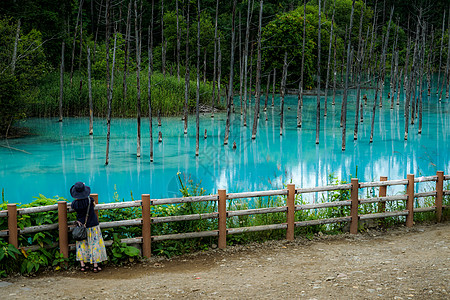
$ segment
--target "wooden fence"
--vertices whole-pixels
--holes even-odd
[[[407,175],[407,179],[387,181],[387,177],[381,177],[380,181],[360,183],[357,178],[351,179],[351,183],[347,184],[310,188],[295,188],[295,184],[288,184],[286,189],[236,193],[228,193],[223,189],[218,190],[218,194],[205,196],[158,199],[151,199],[149,194],[143,194],[141,200],[127,202],[97,204],[95,210],[102,210],[135,207],[141,207],[143,218],[100,223],[101,229],[123,226],[142,226],[142,237],[122,239],[125,244],[142,244],[142,252],[144,257],[150,257],[152,242],[201,237],[218,237],[218,248],[225,248],[227,235],[278,229],[286,229],[286,240],[294,240],[294,228],[299,227],[346,222],[350,222],[350,233],[357,234],[359,220],[377,219],[391,217],[406,216],[406,226],[412,227],[414,213],[429,212],[435,212],[437,221],[441,221],[443,209],[450,208],[450,206],[443,206],[443,195],[450,195],[450,190],[444,190],[444,181],[450,180],[450,176],[438,171],[436,176],[432,176],[416,178],[412,175]],[[67,214],[74,211],[66,201],[59,201],[58,204],[46,206],[17,209],[16,204],[7,204],[7,211],[0,211],[0,217],[8,217],[8,230],[0,231],[0,237],[8,237],[9,243],[18,247],[18,235],[59,229],[59,242],[49,246],[59,247],[60,251],[67,258],[70,251],[74,249],[74,244],[69,244],[69,233],[74,225],[68,223]],[[218,230],[151,236],[151,224],[196,220],[201,219],[218,219]],[[204,201],[218,201],[217,211],[211,213],[157,217],[151,217],[151,206],[198,202]],[[247,227],[227,228],[227,218],[238,216],[286,212],[286,223]],[[235,199],[261,197],[266,196],[286,196],[285,206],[231,211],[226,210],[227,200]],[[350,190],[350,199],[342,201],[300,205],[295,205],[295,195],[340,190]],[[350,216],[302,221],[295,221],[295,211],[350,206]],[[58,210],[58,223],[22,228],[18,228],[17,217],[21,215]],[[378,213],[358,215],[358,208],[360,204],[378,203]],[[415,184],[419,182],[436,182],[436,190],[428,192],[415,193]],[[435,206],[414,208],[414,198],[435,197]],[[378,197],[359,199],[359,188],[380,188]],[[389,201],[406,201],[406,209],[399,211],[385,211],[385,203]],[[387,197],[387,186],[406,185],[406,193]],[[24,250],[36,250],[40,246],[28,246]],[[98,194],[92,194],[94,201],[98,203]],[[104,241],[107,246],[111,245],[113,241]]]

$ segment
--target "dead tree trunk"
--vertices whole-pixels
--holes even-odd
[[[109,29],[109,0],[106,0],[105,9],[106,34],[105,42],[106,56],[106,77],[107,99],[108,103],[107,124],[107,135],[106,156],[105,165],[109,165],[109,156],[110,134],[110,128],[112,109],[112,91],[110,83],[110,78],[109,55],[109,34],[110,36]]]
[[[449,36],[448,43],[447,61],[446,66],[445,77],[443,80],[443,86],[441,90],[440,99],[441,101],[444,85],[445,82],[446,86],[446,98],[449,98],[450,76],[449,78],[450,58],[450,38]],[[450,34],[450,15],[449,17],[448,27],[448,31]]]
[[[325,91],[324,110],[324,116],[327,116],[327,100],[328,94],[329,78],[330,72],[331,54],[332,46],[333,36],[334,18],[335,10],[333,7],[333,13],[332,17],[330,34],[329,47],[328,55],[327,72],[325,84]]]
[[[89,103],[89,114],[90,118],[89,127],[89,135],[93,135],[93,104],[92,93],[91,74],[91,62],[90,49],[88,45],[87,47],[87,59],[88,67],[87,65],[88,73],[88,83]]]
[[[219,0],[217,0],[216,3],[216,13],[215,24],[214,43],[214,60],[213,65],[214,63],[213,70],[213,81],[212,100],[212,111],[211,115],[212,119],[214,117],[215,95],[216,86],[217,74],[217,47],[218,39],[217,41],[218,25],[218,18]]]
[[[161,0],[161,40],[162,56],[161,56],[162,72],[165,79],[166,76],[166,42],[164,34],[164,0]]]
[[[141,137],[141,89],[140,84],[141,52],[140,54],[141,49],[139,35],[140,27],[139,29],[138,17],[137,4],[137,0],[135,0],[135,28],[136,50],[136,77],[137,83],[136,81],[137,95],[137,157],[140,157]]]
[[[269,74],[267,76],[267,82],[265,98],[264,111],[268,110],[267,109],[268,100],[269,94],[270,80],[270,76],[271,74],[269,70]]]
[[[318,42],[317,46],[318,46],[317,67],[317,102],[316,106],[317,110],[316,117],[316,139],[315,144],[319,144],[320,122],[320,88],[321,84],[320,71],[321,49],[321,0],[319,0],[319,2],[318,9],[319,7],[318,16]]]
[[[180,52],[181,46],[180,41],[180,37],[179,18],[179,13],[178,4],[178,0],[176,0],[176,19],[177,25],[176,23],[177,31],[177,59],[177,77],[179,83],[180,81]]]
[[[125,40],[124,63],[123,82],[123,102],[126,103],[127,97],[127,81],[128,71],[129,55],[130,49],[131,21],[131,6],[132,2],[129,2],[128,8],[127,19],[126,31]]]
[[[333,55],[334,60],[333,69],[333,96],[332,105],[335,105],[336,89],[337,71],[337,39],[335,34],[334,41],[334,57]]]
[[[284,109],[284,102],[286,86],[287,70],[288,66],[287,61],[287,51],[285,51],[283,69],[282,74],[281,89],[280,94],[281,92],[280,99],[280,135],[283,135],[283,129]]]
[[[63,118],[63,100],[64,80],[64,54],[65,44],[64,39],[62,43],[61,55],[60,74],[60,86],[59,105],[59,122],[62,122]]]
[[[20,33],[21,21],[19,18],[16,31],[16,33],[14,45],[12,58],[11,63],[11,73],[14,74],[15,72],[17,57],[18,41],[19,43]],[[63,50],[64,48],[64,40],[63,42]],[[63,53],[62,56],[63,58]]]
[[[244,101],[243,106],[244,104],[243,119],[243,126],[247,126],[247,91],[248,69],[248,51],[249,39],[250,21],[251,1],[249,0],[248,3],[247,15],[246,32],[245,36],[244,57],[243,67],[244,77],[244,95],[243,97]]]
[[[343,97],[342,108],[342,115],[343,117],[341,118],[342,122],[342,151],[345,151],[346,145],[346,119],[347,103],[349,79],[349,74],[351,67],[351,35],[353,20],[355,1],[356,0],[352,0],[352,9],[350,18],[350,22],[348,38],[347,53],[347,64],[345,80],[345,84]]]
[[[72,86],[73,72],[74,60],[75,54],[75,50],[76,40],[78,29],[78,25],[82,16],[82,7],[84,0],[80,0],[79,3],[79,7],[78,11],[77,18],[74,35],[72,49],[71,67],[70,78],[70,82]]]
[[[198,0],[197,3],[198,8],[197,13],[197,21],[198,19],[197,28],[197,71],[196,92],[196,148],[195,155],[198,156],[199,154],[199,103],[200,93],[199,89],[200,83],[200,47],[201,49],[200,40],[200,0]]]
[[[440,94],[440,81],[441,73],[442,61],[443,45],[445,29],[445,18],[446,10],[444,10],[442,25],[442,34],[440,46],[440,53],[438,69],[438,74],[437,87],[436,94]]]
[[[230,76],[228,93],[227,102],[227,116],[225,134],[224,141],[224,145],[228,144],[229,133],[231,117],[231,107],[233,96],[233,89],[234,67],[234,63],[235,41],[235,24],[236,4],[236,0],[233,1],[232,18],[232,30],[231,47],[230,70]]]
[[[274,107],[275,92],[276,82],[276,68],[274,68],[273,75],[273,79],[272,94],[272,101],[271,106]]]
[[[297,118],[297,127],[301,128],[302,124],[302,113],[301,115],[302,110],[303,102],[304,70],[305,53],[306,39],[306,2],[308,1],[304,1],[303,20],[303,31],[302,52],[301,71],[301,75],[299,85],[298,97]],[[274,87],[275,85],[275,72],[274,74]]]
[[[260,108],[261,82],[261,38],[262,20],[263,4],[263,0],[260,0],[259,22],[258,31],[257,59],[256,82],[255,107],[254,119],[253,126],[252,135],[252,139],[256,138],[258,118]]]
[[[357,140],[358,132],[359,117],[360,103],[360,91],[361,75],[360,77],[362,62],[363,52],[362,29],[362,24],[364,13],[364,5],[361,6],[361,11],[359,31],[358,38],[359,38],[358,47],[358,51],[356,57],[356,65],[355,74],[357,78],[357,91],[356,95],[355,114],[354,140]]]
[[[188,104],[189,98],[190,80],[189,59],[189,9],[190,5],[188,0],[187,7],[187,17],[186,24],[187,22],[186,36],[186,48],[185,69],[186,67],[185,76],[185,94],[184,113],[184,134],[187,134],[188,120]]]
[[[152,4],[151,21],[149,31],[150,38],[149,36],[148,55],[149,62],[148,69],[148,98],[149,118],[149,122],[150,156],[150,162],[153,162],[154,158],[153,147],[153,137],[152,114],[152,85],[153,63],[153,38],[154,16],[154,0],[152,0]]]

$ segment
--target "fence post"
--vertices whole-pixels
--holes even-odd
[[[98,194],[92,194],[90,195],[94,200],[95,205],[99,204],[98,203]],[[95,213],[98,219],[98,212],[96,209]]]
[[[380,186],[379,189],[379,197],[386,197],[387,193],[387,186]],[[385,212],[386,202],[383,201],[378,203],[378,211],[379,213],[383,213]],[[380,181],[387,181],[387,177],[385,176],[380,176]]]
[[[288,184],[287,186],[288,190],[287,201],[287,209],[286,220],[287,224],[286,237],[287,240],[294,240],[295,217],[295,184]]]
[[[219,230],[218,246],[221,250],[226,248],[226,236],[227,232],[226,227],[226,220],[227,216],[226,207],[226,200],[227,196],[226,191],[225,189],[219,189],[218,192],[218,211],[219,215],[218,222],[218,232]]]
[[[444,172],[442,171],[437,171],[436,193],[435,203],[436,211],[436,216],[437,222],[440,222],[442,217],[443,196],[443,190]]]
[[[408,212],[408,214],[406,218],[406,226],[408,227],[412,227],[413,225],[413,220],[414,214],[413,210],[414,204],[414,174],[408,174],[407,177],[408,182],[407,187],[407,199],[406,208]]]
[[[151,206],[150,195],[148,194],[142,194],[142,238],[143,236],[142,252],[143,256],[149,258],[151,255]]]
[[[357,234],[358,230],[358,218],[359,220],[358,214],[359,196],[358,198],[359,183],[357,178],[352,178],[351,181],[351,212],[351,216],[350,233],[353,234]]]
[[[64,258],[68,258],[69,256],[68,234],[67,208],[67,202],[65,201],[58,201],[58,219],[59,239],[59,243],[60,253],[63,254]]]
[[[15,204],[7,204],[8,218],[9,242],[8,240],[8,242],[17,248],[18,248],[18,237],[17,216],[17,205]]]

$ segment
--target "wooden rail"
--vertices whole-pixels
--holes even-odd
[[[226,248],[226,235],[272,230],[286,230],[286,239],[290,240],[294,239],[294,228],[301,227],[346,222],[350,222],[350,232],[356,235],[360,220],[377,219],[402,216],[406,218],[406,226],[412,227],[414,213],[435,212],[437,221],[442,221],[442,210],[449,207],[443,206],[443,197],[450,195],[450,190],[443,190],[444,181],[450,180],[450,176],[438,171],[436,176],[419,177],[409,174],[406,179],[394,180],[387,180],[387,177],[381,177],[380,181],[359,183],[355,178],[348,184],[296,189],[294,184],[288,184],[286,189],[236,193],[227,193],[222,188],[216,195],[161,199],[150,199],[150,195],[143,194],[141,200],[125,202],[98,204],[98,194],[91,194],[97,204],[95,211],[136,207],[142,210],[142,218],[127,220],[122,220],[100,223],[100,228],[104,229],[122,226],[142,226],[142,237],[122,239],[122,242],[129,244],[142,244],[143,257],[151,257],[151,242],[204,237],[218,237],[218,248]],[[74,223],[67,220],[67,214],[73,211],[68,202],[60,201],[55,205],[17,209],[16,204],[8,204],[6,211],[0,211],[0,217],[8,218],[8,229],[0,232],[0,237],[7,237],[10,244],[19,247],[18,239],[19,235],[52,230],[59,230],[59,242],[44,246],[48,248],[59,246],[61,253],[67,258],[70,250],[74,250],[74,244],[69,244],[69,232],[73,229]],[[151,224],[198,220],[202,219],[218,219],[218,230],[195,232],[190,232],[151,236]],[[197,214],[157,217],[151,215],[151,208],[158,205],[165,205],[200,202],[213,201],[218,202],[216,212]],[[286,223],[247,227],[227,228],[227,218],[268,213],[286,213]],[[268,196],[285,196],[286,200],[283,206],[230,211],[226,210],[227,200]],[[332,202],[307,204],[295,204],[295,196],[310,193],[337,191],[350,190],[350,199]],[[350,215],[342,217],[301,221],[295,221],[295,213],[299,211],[320,209],[333,207],[350,207]],[[22,215],[46,212],[58,210],[58,223],[28,227],[21,229],[17,227],[17,218]],[[425,192],[415,193],[415,184],[421,182],[436,182],[436,190]],[[434,206],[414,208],[414,199],[433,196],[435,200]],[[379,197],[367,198],[359,198],[359,188],[379,188]],[[358,215],[359,206],[378,202],[378,213]],[[397,211],[385,211],[387,201],[402,201],[406,203],[405,210]],[[387,196],[387,187],[401,185],[407,186],[404,195]],[[37,250],[40,246],[34,245],[27,247],[22,247],[26,250]],[[104,241],[107,246],[111,245],[113,241]]]

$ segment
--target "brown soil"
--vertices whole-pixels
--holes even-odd
[[[317,236],[311,241],[299,238],[292,242],[280,241],[229,247],[225,250],[217,249],[170,259],[152,258],[142,263],[121,268],[107,267],[100,273],[73,271],[52,272],[33,277],[16,277],[2,282],[0,298],[9,299],[141,299],[179,298],[270,299],[274,298],[295,299],[450,299],[450,223],[416,226],[412,228],[401,227],[384,232],[372,231],[357,235]]]

